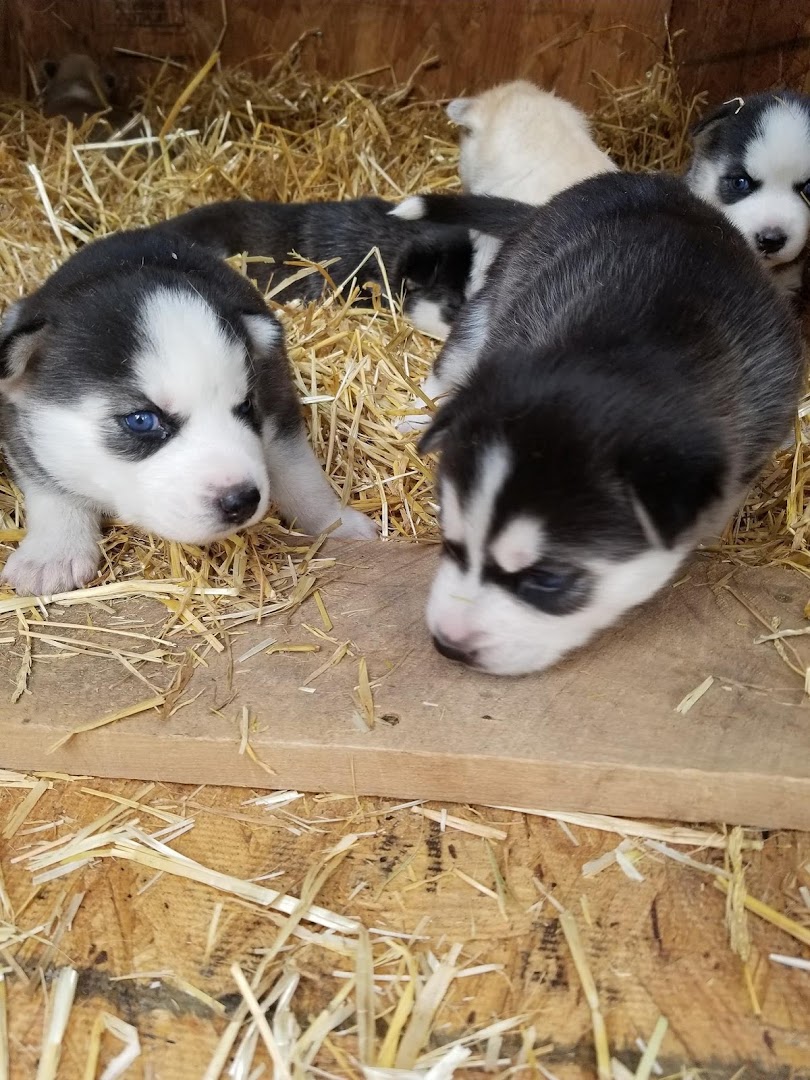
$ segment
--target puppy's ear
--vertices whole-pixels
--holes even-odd
[[[257,355],[265,356],[284,344],[284,335],[280,322],[267,310],[264,314],[249,312],[243,313],[242,320],[251,346]]]
[[[625,450],[620,456],[619,475],[629,486],[640,508],[639,517],[646,532],[652,531],[663,546],[670,548],[713,502],[721,497],[726,469],[725,458],[718,441],[710,431],[705,429],[679,432],[670,442],[656,440],[655,435]]]
[[[446,108],[446,114],[450,120],[459,125],[467,126],[469,123],[471,111],[475,102],[475,98],[458,98],[451,101]]]
[[[424,454],[432,453],[441,450],[454,420],[454,412],[448,404],[439,409],[430,426],[420,438],[417,445],[419,453]]]
[[[38,314],[28,312],[26,301],[22,300],[13,305],[7,311],[0,327],[0,390],[9,388],[23,376],[44,341],[48,329],[46,320]]]
[[[703,143],[720,122],[737,113],[744,105],[744,98],[733,98],[705,114],[691,129],[691,134],[694,141],[699,145]]]

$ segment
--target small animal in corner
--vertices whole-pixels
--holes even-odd
[[[87,245],[63,264],[37,291],[11,306],[0,325],[0,424],[7,460],[25,498],[26,536],[0,573],[19,593],[43,595],[82,586],[95,576],[100,559],[101,517],[111,515],[175,541],[205,544],[260,521],[272,498],[283,516],[305,532],[316,535],[338,522],[337,535],[362,538],[378,535],[374,522],[355,510],[343,508],[310,447],[288,364],[281,325],[252,285],[210,251],[153,229],[118,233]]]
[[[685,179],[694,192],[722,210],[726,217],[738,228],[783,289],[795,292],[801,285],[810,228],[810,96],[784,90],[733,98],[706,114],[693,128],[694,150]]]
[[[66,56],[59,61],[45,60],[41,66],[43,81],[41,93],[42,112],[47,118],[63,116],[76,126],[81,125],[88,117],[103,113],[105,124],[94,126],[93,137],[104,138],[113,130],[123,127],[133,117],[130,112],[118,105],[117,98],[118,87],[116,78],[112,73],[103,71],[96,61],[86,54],[73,53]]]

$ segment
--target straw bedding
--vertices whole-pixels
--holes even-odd
[[[188,95],[189,74],[163,68],[140,102],[147,123],[124,133],[123,145],[111,152],[87,142],[92,127],[76,130],[60,120],[46,121],[33,105],[7,100],[0,108],[0,253],[3,301],[9,301],[39,284],[79,243],[114,230],[157,221],[205,201],[235,197],[300,200],[352,197],[372,193],[393,199],[418,190],[451,190],[457,186],[455,137],[438,104],[416,100],[409,88],[371,89],[352,79],[334,85],[301,74],[287,56],[262,80],[210,69]],[[439,348],[380,303],[350,302],[331,295],[324,304],[281,307],[295,378],[305,405],[314,444],[336,488],[351,504],[379,519],[384,536],[430,541],[437,537],[429,466],[416,455],[412,439],[396,434],[393,424]],[[228,587],[230,597],[205,600],[206,613],[252,605],[292,587],[287,555],[299,556],[300,547],[272,517],[249,532],[204,551],[162,542],[130,528],[114,527],[105,535],[105,561],[99,582],[167,579]],[[687,130],[699,103],[683,100],[670,64],[655,66],[644,83],[623,91],[602,84],[602,103],[595,118],[597,135],[621,166],[679,168],[688,152]],[[807,564],[803,450],[780,455],[728,534],[722,553],[750,562]],[[0,558],[21,535],[25,515],[12,482],[0,477]],[[301,265],[279,268],[275,282],[301,270]],[[340,268],[339,281],[351,276],[354,267]]]
[[[329,833],[293,895],[276,892],[269,881],[243,881],[178,854],[173,845],[193,827],[194,793],[156,800],[153,785],[109,795],[82,788],[82,793],[110,800],[111,808],[76,831],[70,818],[57,840],[38,845],[37,833],[60,825],[51,793],[72,786],[65,778],[0,773],[0,788],[21,790],[2,832],[5,841],[27,837],[22,867],[4,869],[40,884],[71,876],[94,860],[128,862],[145,874],[138,895],[175,878],[223,897],[214,905],[207,931],[206,963],[220,938],[223,903],[236,901],[265,911],[278,932],[247,974],[234,962],[227,987],[238,989],[238,1001],[205,1074],[216,1078],[235,1049],[230,1076],[253,1076],[257,1049],[281,1076],[316,1075],[323,1053],[341,1075],[385,1076],[390,1066],[445,1078],[461,1063],[506,1069],[522,1065],[548,1077],[526,1016],[513,1015],[439,1048],[430,1040],[435,1018],[454,981],[499,970],[444,940],[417,947],[418,939],[374,930],[347,916],[354,890],[335,912],[314,903],[324,884],[353,849],[375,834],[378,811],[347,817],[297,816],[285,808],[303,797],[283,792],[257,800],[288,829]],[[130,134],[135,143],[107,151],[87,143],[90,131],[43,119],[31,103],[0,103],[0,293],[6,302],[35,287],[79,243],[118,228],[148,224],[207,200],[241,196],[285,200],[340,198],[372,193],[391,198],[423,189],[450,190],[457,185],[455,139],[438,105],[413,98],[409,86],[372,90],[351,79],[334,85],[301,74],[287,56],[261,81],[209,67],[178,109],[191,75],[165,68],[143,95],[144,128]],[[331,297],[307,308],[281,308],[294,370],[315,445],[337,489],[358,508],[377,517],[384,536],[432,542],[437,537],[429,468],[392,426],[439,347],[378,302],[369,306]],[[145,682],[137,654],[166,656],[162,644],[181,630],[196,637],[199,649],[220,648],[230,628],[262,611],[291,610],[318,585],[318,552],[270,518],[260,526],[205,550],[166,543],[114,522],[104,537],[105,563],[89,594],[106,601],[147,594],[162,599],[167,617],[147,643],[112,652]],[[729,894],[729,921],[742,921],[745,907],[803,943],[808,929],[745,894],[740,857],[729,861],[730,838],[718,833],[562,814],[560,827],[594,826],[622,836],[620,844],[581,869],[587,878],[615,865],[633,881],[641,858],[673,859],[712,879]],[[682,99],[670,64],[655,66],[643,85],[620,91],[605,85],[595,130],[621,166],[679,168],[687,152],[686,133],[697,103]],[[722,553],[740,560],[807,566],[803,449],[780,455],[728,534]],[[32,929],[14,906],[0,869],[0,1076],[8,1075],[7,995],[33,971],[64,962],[57,946],[87,894],[40,895],[30,912]],[[535,879],[537,902],[556,910],[593,1023],[593,1058],[601,1077],[631,1075],[609,1056],[604,1017],[576,920]],[[12,596],[0,600],[1,629],[26,642],[15,697],[24,691],[38,651],[66,644],[54,631],[71,625],[70,609],[55,616],[49,638],[31,628],[49,612]],[[304,947],[325,949],[344,978],[324,1011],[301,1029],[294,1010]],[[38,1077],[54,1077],[77,990],[76,971],[65,965],[52,983],[43,1027]],[[102,1012],[89,1039],[84,1076],[95,1076],[103,1037],[116,1045],[103,1077],[122,1076],[142,1052],[135,1027]],[[471,834],[477,842],[496,846],[508,837],[501,821],[408,805],[383,811],[421,815],[439,829]],[[11,479],[0,472],[0,559],[22,535],[25,513]],[[458,881],[504,911],[513,901],[490,849],[486,882],[458,866]],[[649,1077],[668,1025],[661,1017],[650,1034],[635,1076]],[[149,683],[164,701],[183,687],[183,669],[165,661],[166,677]],[[175,973],[174,985],[219,1016],[223,1005]],[[725,850],[727,866],[678,853],[677,846]],[[353,1068],[331,1034],[346,1025],[354,1033]],[[520,1033],[515,1053],[503,1060],[502,1038]],[[733,853],[761,845],[737,834]],[[254,808],[222,813],[248,822]],[[47,806],[46,825],[33,824]]]

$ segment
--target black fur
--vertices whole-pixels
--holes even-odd
[[[420,298],[437,304],[446,323],[451,324],[463,302],[473,254],[467,231],[401,220],[388,214],[394,205],[380,198],[372,197],[337,202],[279,204],[274,202],[237,200],[199,207],[159,225],[160,229],[183,235],[192,242],[210,247],[224,257],[243,253],[273,259],[273,264],[251,263],[248,272],[263,290],[274,280],[279,282],[292,273],[292,268],[283,265],[294,254],[315,262],[337,259],[327,270],[335,284],[342,284],[375,246],[379,249],[394,297],[405,291],[405,312]],[[324,279],[316,272],[288,286],[274,298],[280,301],[319,299],[324,289]],[[385,296],[384,279],[376,256],[371,256],[357,272],[358,284],[373,283]]]
[[[470,221],[475,220],[474,230],[501,239],[507,239],[519,230],[525,228],[535,219],[536,207],[520,201],[488,195],[455,195],[429,194],[418,196],[422,205],[422,215],[417,220],[450,226],[470,228]]]

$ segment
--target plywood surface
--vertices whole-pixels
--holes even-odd
[[[457,666],[434,653],[425,629],[422,610],[434,564],[435,548],[393,543],[336,547],[337,564],[320,591],[334,625],[329,642],[317,638],[304,626],[320,624],[313,600],[288,620],[270,619],[231,638],[230,649],[196,670],[181,699],[188,704],[168,719],[148,713],[78,736],[51,754],[51,745],[72,728],[143,700],[144,688],[108,660],[82,657],[35,662],[29,690],[16,705],[0,705],[0,766],[194,783],[247,784],[589,811],[810,829],[810,710],[801,678],[784,663],[773,644],[754,644],[764,629],[744,604],[786,627],[803,628],[808,589],[805,577],[791,570],[734,569],[699,559],[676,584],[593,644],[546,673],[517,679],[494,678]],[[356,714],[359,657],[365,658],[373,686],[375,725],[368,731]],[[318,642],[318,653],[259,655],[238,661],[253,645],[271,639],[287,644]],[[239,752],[238,718],[246,706],[252,718],[251,746],[275,772],[271,777]],[[19,667],[19,650],[11,646],[0,663],[0,678],[11,688]],[[682,699],[710,675],[715,683],[684,716],[675,710]],[[350,651],[307,687],[309,677],[345,641]],[[786,643],[806,652],[802,636]]]
[[[617,846],[620,837],[574,826],[567,836],[556,823],[504,812],[448,806],[450,814],[499,828],[506,838],[492,843],[434,823],[382,799],[303,799],[285,808],[293,817],[245,804],[255,791],[159,785],[144,801],[194,818],[195,827],[173,846],[211,867],[248,878],[281,871],[271,884],[295,894],[318,853],[348,831],[365,834],[319,894],[319,902],[373,926],[421,934],[410,946],[420,963],[460,942],[463,965],[497,965],[493,971],[455,982],[435,1019],[432,1047],[514,1015],[525,1017],[517,1032],[534,1027],[539,1064],[559,1080],[594,1080],[595,1060],[589,1013],[553,904],[543,898],[536,883],[575,914],[597,988],[613,1056],[634,1070],[640,1058],[637,1039],[648,1039],[660,1014],[670,1023],[658,1060],[665,1076],[680,1076],[682,1067],[701,1069],[704,1080],[800,1080],[810,1075],[810,980],[806,972],[788,969],[769,960],[770,953],[807,957],[807,948],[751,916],[752,978],[761,1013],[755,1014],[738,958],[731,953],[723,921],[724,900],[707,875],[649,852],[637,864],[644,881],[631,881],[614,865],[588,878],[581,868]],[[79,970],[79,988],[65,1042],[59,1080],[83,1079],[90,1026],[103,1009],[137,1027],[143,1056],[126,1075],[129,1080],[200,1080],[226,1021],[181,988],[178,978],[223,1003],[229,1014],[235,1006],[232,962],[252,972],[259,950],[273,945],[279,931],[266,912],[195,884],[107,858],[34,892],[25,862],[13,861],[34,843],[75,831],[108,810],[110,802],[81,790],[93,782],[55,783],[11,842],[0,840],[0,862],[18,926],[35,929],[83,895],[71,927],[40,979],[47,933],[15,952],[29,982],[17,976],[8,980],[12,1080],[32,1080],[39,1054],[44,1008],[43,988],[59,966],[70,963]],[[763,852],[746,852],[746,887],[762,900],[808,924],[808,911],[796,890],[810,883],[810,838],[781,833],[766,838]],[[304,1027],[345,983],[335,972],[351,972],[352,960],[303,945],[292,959],[302,976],[294,1011]],[[335,1040],[317,1063],[332,1076],[361,1078],[351,1061],[357,1044],[351,1033]],[[377,1049],[390,1022],[391,984],[379,983]],[[0,789],[0,820],[6,820],[27,792]],[[509,1073],[504,1066],[494,1072],[460,1072],[459,1077],[541,1077],[538,1068]],[[496,869],[505,883],[505,908],[470,884],[470,879],[494,891]],[[95,782],[94,787],[132,798],[138,784]],[[520,1046],[519,1033],[507,1035],[499,1056],[514,1062]],[[208,959],[206,942],[218,902],[224,903]],[[721,852],[691,851],[696,861],[722,865]],[[102,1067],[118,1047],[105,1043]]]

